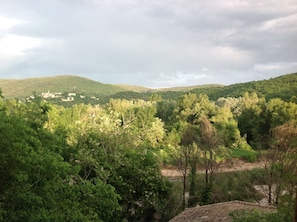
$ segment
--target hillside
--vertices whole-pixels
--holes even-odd
[[[106,96],[119,92],[125,91],[127,90],[118,86],[100,83],[86,78],[75,76],[57,76],[53,77],[31,78],[19,80],[13,80],[9,79],[5,80],[0,80],[0,87],[2,91],[5,98],[24,98],[29,96],[35,93],[39,95],[43,92],[71,92],[78,93],[91,96],[91,95],[95,95]]]
[[[43,92],[56,92],[67,93],[72,92],[92,98],[93,96],[100,97],[101,103],[107,103],[111,98],[126,99],[143,99],[148,100],[152,94],[160,94],[163,99],[171,99],[176,100],[181,95],[187,92],[207,94],[211,100],[216,100],[221,97],[237,97],[241,96],[246,92],[256,92],[258,95],[269,99],[277,97],[287,101],[297,94],[297,73],[293,73],[266,80],[256,81],[234,84],[227,86],[212,84],[181,87],[154,89],[139,86],[123,85],[117,85],[105,84],[85,78],[76,76],[63,76],[36,78],[32,78],[20,80],[0,80],[0,89],[2,90],[4,98],[18,98],[23,99],[33,94],[34,92],[39,95]],[[89,104],[90,100],[74,100],[69,105],[81,102]]]
[[[152,94],[157,93],[161,95],[163,99],[170,99],[177,100],[179,96],[187,92],[198,94],[202,93],[207,95],[212,100],[216,100],[221,97],[238,97],[242,96],[246,92],[256,92],[260,97],[264,97],[269,100],[269,99],[278,97],[286,101],[290,100],[292,97],[297,95],[297,73],[291,73],[293,74],[288,74],[266,80],[255,81],[243,83],[233,84],[228,86],[218,85],[205,85],[186,87],[178,87],[174,88],[160,89],[144,92],[127,91],[114,94],[105,99],[107,102],[109,98],[130,99],[149,99]]]
[[[151,94],[156,93],[168,94],[169,95],[164,97],[169,97],[176,95],[195,89],[219,87],[223,85],[201,85],[182,87],[152,89],[140,86],[127,85],[123,84],[118,84],[114,85],[110,84],[105,84],[82,77],[67,75],[62,76],[33,78],[22,79],[18,80],[12,79],[0,79],[0,88],[4,97],[8,99],[15,98],[24,99],[35,93],[39,95],[42,93],[49,92],[53,93],[58,92],[65,93],[72,92],[88,96],[99,96],[103,102],[108,102],[110,98],[120,98],[131,99],[138,98],[147,99]]]
[[[159,92],[173,91],[178,92],[185,92],[197,89],[215,88],[219,88],[224,87],[224,85],[218,84],[205,84],[201,85],[187,86],[182,87],[178,87],[164,88],[156,89],[152,91]]]
[[[141,92],[144,92],[151,91],[151,89],[146,87],[140,86],[131,85],[123,84],[116,84],[113,86],[117,86],[123,89],[125,89],[125,91]]]
[[[221,97],[237,97],[241,96],[246,92],[256,92],[259,96],[264,97],[267,99],[275,98],[276,97],[280,98],[284,100],[288,100],[292,97],[297,95],[297,73],[291,73],[293,74],[288,74],[266,80],[254,81],[243,83],[234,84],[227,86],[223,87],[219,87],[199,89],[195,89],[190,92],[197,93],[204,93],[208,95],[210,99],[215,100]]]

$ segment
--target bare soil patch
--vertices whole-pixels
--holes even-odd
[[[219,165],[217,169],[217,172],[229,172],[240,171],[251,170],[257,168],[264,168],[264,162],[260,161],[252,163],[243,161],[241,160],[231,160],[233,161],[226,162]],[[166,177],[180,177],[182,176],[182,172],[176,167],[164,167],[161,171],[162,175]],[[205,171],[201,168],[198,168],[198,173],[202,173]]]

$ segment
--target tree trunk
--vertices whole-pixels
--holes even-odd
[[[182,174],[183,172],[183,211],[186,207],[186,191],[187,175],[188,159],[187,153],[186,152],[185,159],[185,163],[184,168]]]
[[[205,182],[207,185],[209,181],[208,174],[208,165],[207,154],[206,156],[207,152],[205,151],[204,151],[204,157],[205,171]]]
[[[196,205],[197,201],[196,194],[197,185],[196,184],[197,176],[196,178],[197,170],[197,158],[196,156],[192,158],[190,166],[191,167],[190,180],[190,184],[189,197],[188,206],[190,207]]]
[[[297,222],[297,187],[296,185],[295,192],[295,211],[294,222]]]
[[[193,162],[191,164],[191,182],[190,191],[190,195],[195,193],[196,187],[196,177],[197,171],[196,173],[197,169],[197,161],[195,157],[194,156],[194,160],[192,160]]]
[[[186,205],[186,176],[188,175],[184,174],[183,177],[183,211],[185,209]]]
[[[268,204],[271,205],[272,203],[272,186],[270,183],[268,186]]]

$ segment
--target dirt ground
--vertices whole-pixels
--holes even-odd
[[[234,160],[231,162],[223,163],[218,166],[217,171],[218,172],[231,172],[238,171],[251,170],[255,168],[263,168],[264,166],[264,162],[255,162],[253,163],[245,162],[241,160]],[[182,175],[181,171],[177,168],[171,167],[164,167],[161,171],[162,175],[168,177],[181,177]],[[204,172],[203,169],[198,169],[198,172],[202,173]]]

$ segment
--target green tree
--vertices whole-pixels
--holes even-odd
[[[267,149],[269,145],[269,138],[270,130],[285,123],[285,122],[296,118],[297,114],[297,104],[290,102],[286,102],[280,99],[276,98],[277,99],[272,99],[267,102],[260,101],[258,104],[250,105],[248,102],[247,108],[243,110],[242,114],[239,118],[238,126],[242,135],[246,134],[248,143],[257,148],[263,148]]]
[[[297,178],[296,163],[297,157],[296,159],[297,145],[297,124],[296,120],[292,120],[283,124],[273,129],[272,134],[273,138],[272,149],[275,149],[282,153],[281,158],[277,159],[277,161],[272,163],[274,165],[278,165],[278,168],[281,172],[281,176],[287,185],[282,187],[281,186],[282,190],[286,190],[288,196],[292,197],[295,192],[295,204],[290,205],[296,208],[291,210],[293,216],[295,213],[295,221],[297,218]]]
[[[261,117],[262,109],[262,105],[260,104],[255,104],[251,105],[247,105],[246,107],[238,118],[238,127],[240,131],[241,136],[247,137],[246,138],[247,142],[253,147],[257,147],[257,142],[262,135],[260,131],[261,131],[261,128],[267,128],[266,124],[265,119]]]
[[[120,202],[123,209],[122,216],[129,221],[150,221],[154,220],[154,214],[157,213],[162,214],[166,209],[166,199],[169,198],[170,183],[161,176],[159,165],[153,152],[146,148],[137,150],[133,149],[126,150],[123,156],[121,156],[120,161],[116,166],[114,170],[108,179],[108,182],[114,186],[121,197],[121,201]]]
[[[164,123],[165,124],[165,128],[169,130],[173,127],[174,123],[174,111],[176,106],[176,102],[172,100],[163,100],[157,103],[157,111],[156,116],[161,119]]]
[[[233,115],[236,120],[240,114],[241,114],[244,107],[244,101],[243,97],[236,98],[234,97],[226,97],[228,98],[221,97],[216,101],[216,105],[222,108],[225,107],[229,108]]]
[[[56,136],[32,123],[22,116],[11,113],[8,116],[4,111],[0,111],[0,118],[1,122],[0,129],[0,170],[1,174],[0,187],[1,191],[0,200],[1,211],[0,212],[1,221],[76,221],[80,220],[91,221],[97,220],[106,221],[112,221],[119,209],[118,200],[118,196],[115,192],[114,188],[97,180],[89,184],[77,182],[81,180],[78,174],[78,168],[65,161],[60,154],[61,149],[59,141]],[[95,205],[90,204],[92,200],[97,200]],[[106,213],[102,213],[105,209],[110,209]],[[36,123],[41,123],[38,119]]]
[[[183,172],[183,206],[185,207],[186,203],[185,199],[187,172],[187,166],[189,163],[190,167],[190,182],[189,201],[188,205],[191,206],[196,204],[198,199],[197,186],[197,170],[200,153],[200,149],[199,149],[198,145],[200,141],[199,134],[199,127],[191,124],[188,124],[186,127],[181,139],[181,143],[180,144],[182,148],[184,156],[185,164]]]
[[[170,185],[161,177],[157,155],[154,154],[159,141],[163,140],[163,126],[161,121],[154,117],[156,110],[152,103],[148,102],[140,101],[129,102],[124,100],[112,100],[106,107],[98,106],[90,106],[78,110],[83,110],[78,118],[74,118],[67,126],[68,130],[67,137],[67,160],[75,167],[79,167],[79,175],[81,179],[81,184],[88,184],[88,187],[98,180],[115,188],[115,192],[119,195],[121,209],[120,218],[126,218],[130,221],[137,221],[142,220],[156,213],[161,214],[166,211],[164,207],[169,194]],[[58,129],[53,123],[52,129]],[[72,108],[68,108],[70,113],[73,113]],[[86,208],[91,210],[94,208]],[[54,118],[56,114],[51,117]]]
[[[205,188],[202,194],[202,200],[201,200],[203,204],[207,204],[210,203],[211,199],[210,200],[213,187],[214,173],[217,167],[216,158],[216,151],[218,148],[219,143],[220,145],[220,139],[215,128],[214,128],[210,122],[207,118],[203,118],[201,119],[200,128],[200,146],[202,150],[203,154],[204,167],[205,173]]]
[[[227,147],[237,147],[237,145],[241,138],[240,137],[240,132],[238,128],[237,123],[233,117],[232,113],[228,107],[224,107],[220,108],[217,108],[217,110],[215,114],[211,119],[211,120],[214,124],[214,125],[218,132],[218,134],[221,134],[223,139],[223,145]]]

